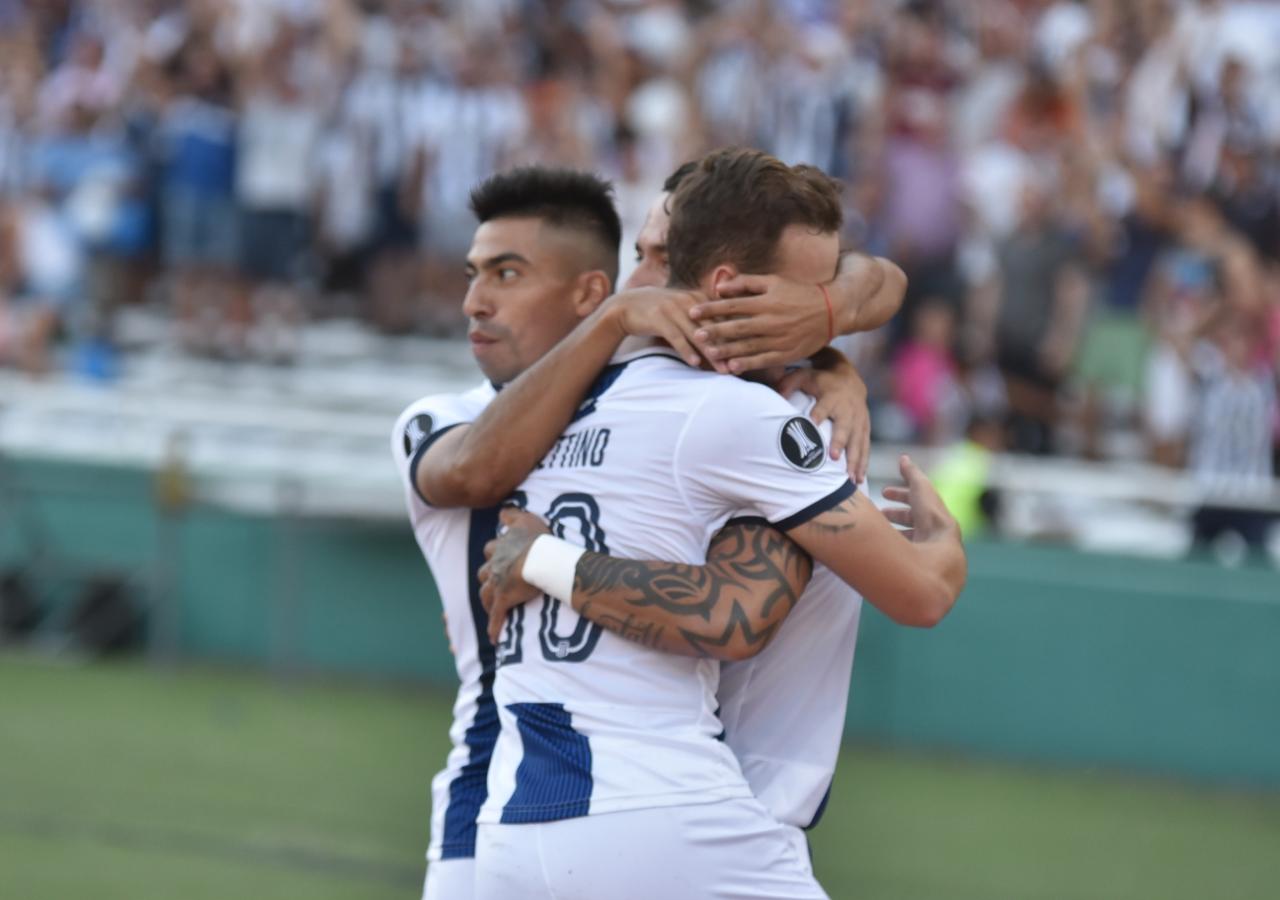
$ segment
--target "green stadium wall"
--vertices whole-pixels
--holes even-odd
[[[970,582],[956,610],[932,632],[898,628],[868,607],[859,638],[847,730],[856,739],[890,746],[950,750],[971,755],[1075,767],[1100,767],[1233,783],[1280,785],[1280,574],[1261,565],[1226,571],[1208,560],[1165,561],[1085,554],[1061,547],[978,542],[970,547]],[[169,517],[158,512],[151,472],[8,459],[9,495],[0,494],[0,561],[27,566],[45,603],[55,610],[45,629],[55,631],[89,573],[113,572],[132,579],[141,600],[153,604],[152,648],[186,657],[256,665],[287,673],[336,672],[451,684],[453,676],[437,595],[407,527],[398,523],[259,516],[196,505]]]

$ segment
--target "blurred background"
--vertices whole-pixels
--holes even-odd
[[[1280,874],[1280,502],[1280,406],[1280,6],[1265,2],[992,0],[743,0],[0,0],[0,896],[56,897],[91,886],[97,896],[412,896],[420,881],[431,775],[443,758],[452,672],[434,589],[410,536],[386,444],[394,416],[413,398],[475,384],[460,313],[471,185],[508,165],[541,162],[586,167],[612,178],[624,224],[623,278],[646,207],[675,166],[717,145],[744,144],[824,168],[845,184],[847,246],[893,258],[911,278],[903,312],[884,330],[844,341],[870,388],[876,483],[892,477],[903,446],[923,458],[967,532],[972,580],[958,609],[935,633],[911,634],[867,613],[855,666],[847,744],[827,820],[813,835],[817,868],[834,897],[1273,897]]]

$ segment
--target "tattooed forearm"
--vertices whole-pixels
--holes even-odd
[[[665,628],[652,622],[644,623],[637,621],[634,615],[618,616],[596,607],[588,600],[580,609],[580,614],[620,637],[647,647],[661,649],[661,639]]]
[[[812,563],[808,556],[787,538],[763,522],[726,527],[712,542],[705,566],[617,559],[589,552],[582,556],[576,569],[573,604],[580,614],[626,639],[668,652],[725,659],[744,658],[760,651],[790,611],[811,575]]]
[[[758,632],[751,618],[739,603],[734,603],[724,631],[718,637],[684,629],[680,630],[682,637],[697,651],[697,655],[719,658],[732,658],[734,654],[725,652],[737,640],[746,648],[764,647],[772,637],[778,626],[780,620],[765,624]]]
[[[574,596],[576,600],[580,592],[584,599],[601,593],[619,592],[635,605],[653,604],[676,615],[708,615],[714,602],[707,594],[707,580],[704,567],[673,563],[649,564],[588,552],[579,561],[575,574]]]

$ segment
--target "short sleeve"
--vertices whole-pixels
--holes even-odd
[[[454,428],[472,422],[483,408],[484,402],[475,397],[473,393],[437,395],[416,401],[403,411],[398,418],[391,435],[391,452],[401,479],[406,487],[411,506],[415,503],[431,507],[418,491],[416,481],[417,466],[433,444]]]
[[[843,459],[831,460],[828,450],[830,426],[817,427],[805,414],[771,389],[725,377],[725,384],[710,392],[686,422],[676,450],[675,473],[680,491],[693,514],[713,520],[723,515],[759,514],[780,530],[790,530],[844,501],[856,490],[848,478]]]

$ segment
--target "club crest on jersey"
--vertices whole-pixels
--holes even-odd
[[[403,436],[403,448],[406,456],[411,456],[428,436],[432,433],[434,425],[433,418],[426,414],[417,414],[406,424]]]
[[[784,424],[779,434],[779,445],[781,453],[785,460],[795,468],[804,471],[812,471],[821,467],[825,453],[825,445],[819,430],[807,417],[793,417]]]

